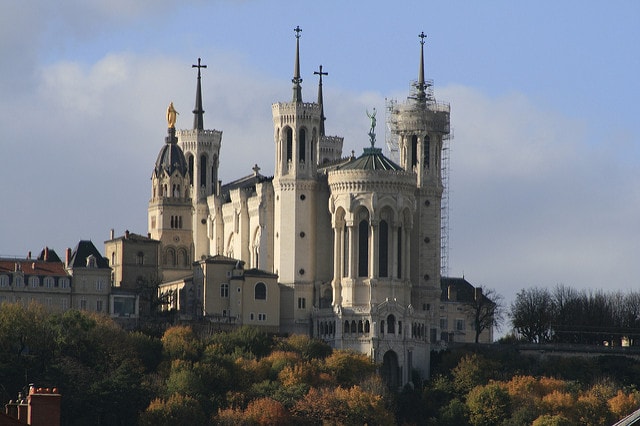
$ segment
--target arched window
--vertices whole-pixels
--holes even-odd
[[[9,276],[7,275],[0,275],[0,287],[7,287],[9,284]]]
[[[343,277],[349,277],[349,248],[348,229],[345,224],[343,231],[343,250],[342,255],[343,253]]]
[[[194,157],[191,155],[189,155],[188,158],[188,169],[190,182],[193,186],[194,182]]]
[[[417,165],[417,157],[418,139],[416,135],[412,135],[411,150],[411,166],[413,167]]]
[[[429,168],[430,162],[430,137],[431,136],[427,135],[424,138],[424,144],[423,146],[424,152],[423,156],[424,160],[424,167]]]
[[[207,158],[205,155],[201,155],[200,160],[200,177],[199,186],[202,187],[206,186],[207,178],[206,180],[207,170]]]
[[[379,224],[379,236],[378,255],[379,277],[388,277],[388,239],[388,225],[386,221],[382,220]]]
[[[288,162],[292,160],[292,148],[293,140],[292,129],[288,127],[287,127],[285,131],[286,145],[286,159]]]
[[[172,248],[168,248],[166,252],[165,259],[165,265],[170,266],[175,266],[176,264],[176,254],[174,249]]]
[[[398,226],[397,241],[397,278],[402,278],[402,228]]]
[[[303,128],[299,130],[299,145],[298,149],[299,161],[301,162],[305,162],[306,156],[306,130]]]
[[[262,282],[258,282],[255,286],[254,292],[254,296],[255,300],[266,300],[267,292],[266,285]]]
[[[370,324],[369,320],[365,320],[364,328],[364,332],[367,333],[371,332],[370,331]]]
[[[350,328],[349,323],[348,319],[347,321],[346,319],[344,325],[343,329],[343,333],[349,333]]]
[[[351,333],[354,333],[354,335],[357,331],[357,325],[355,321],[356,320],[352,320],[351,325]]]
[[[31,276],[29,279],[29,283],[30,287],[35,288],[36,288],[39,286],[40,282],[39,277],[35,276]]]
[[[178,251],[178,255],[177,264],[181,267],[188,267],[188,256],[186,250],[182,249],[181,249],[179,250]]]
[[[369,268],[368,258],[369,246],[368,248],[369,236],[369,224],[367,220],[361,220],[359,224],[358,231],[359,235],[358,236],[358,277],[364,277],[368,276],[368,266]]]
[[[364,321],[360,320],[358,322],[358,333],[363,333],[364,331],[364,327],[363,322]]]
[[[395,316],[391,314],[387,316],[387,327],[388,333],[393,334],[395,334]]]

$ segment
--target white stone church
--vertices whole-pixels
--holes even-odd
[[[222,185],[218,180],[222,131],[204,129],[199,60],[193,129],[176,130],[170,117],[167,140],[159,153],[152,178],[152,195],[148,211],[148,231],[151,238],[160,241],[159,265],[164,283],[188,278],[197,284],[198,264],[237,259],[236,267],[260,272],[276,281],[278,290],[266,297],[260,288],[260,299],[277,301],[279,331],[305,333],[324,339],[334,347],[367,353],[380,365],[389,383],[407,384],[414,369],[428,376],[430,345],[438,340],[439,328],[441,244],[441,203],[442,199],[441,158],[443,139],[449,134],[450,106],[436,102],[424,73],[424,35],[421,40],[418,79],[405,103],[397,104],[390,112],[391,131],[398,140],[399,165],[387,158],[376,144],[375,112],[371,115],[371,128],[361,156],[342,156],[343,137],[325,135],[322,83],[323,72],[320,67],[317,100],[303,101],[300,70],[300,31],[297,27],[292,99],[272,104],[275,170],[273,177],[262,176],[256,166],[253,174]],[[207,315],[236,316],[241,301],[226,305],[223,312],[203,312]],[[194,287],[197,294],[208,291],[203,285]]]

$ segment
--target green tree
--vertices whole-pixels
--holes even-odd
[[[139,426],[185,426],[202,425],[206,424],[206,417],[197,400],[188,396],[176,394],[171,396],[166,400],[160,399],[153,400],[144,412],[139,416]]]
[[[510,417],[511,413],[511,401],[508,393],[504,387],[498,383],[489,383],[488,385],[476,387],[468,393],[466,404],[469,410],[469,416],[471,424],[475,426],[489,426],[498,425]]]
[[[199,359],[201,350],[201,343],[193,331],[191,327],[185,326],[174,326],[165,331],[162,338],[163,349],[168,358],[172,360],[178,359],[195,361]]]

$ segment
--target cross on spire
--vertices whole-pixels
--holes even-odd
[[[292,80],[293,86],[293,102],[297,103],[302,101],[302,94],[301,85],[302,79],[300,76],[299,46],[300,31],[301,33],[302,29],[298,26],[294,30],[296,34],[296,52],[294,68],[294,75]]]
[[[421,39],[420,43],[422,44],[420,45],[424,45],[425,41],[424,39],[427,38],[427,35],[424,34],[424,32],[421,32],[421,34],[419,34],[419,36]]]
[[[319,75],[318,97],[318,101],[317,101],[320,106],[321,110],[320,132],[320,136],[325,136],[325,131],[324,122],[326,118],[324,115],[323,100],[322,83],[322,79],[323,75],[328,75],[328,73],[323,71],[323,66],[319,64],[319,71],[314,71],[314,75]]]
[[[202,105],[201,79],[201,68],[207,68],[207,65],[201,65],[201,58],[198,58],[197,65],[192,65],[192,68],[198,68],[196,97],[195,108],[193,111],[194,117],[194,122],[193,129],[204,129],[203,118],[204,111]]]

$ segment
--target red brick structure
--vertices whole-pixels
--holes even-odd
[[[29,394],[26,399],[20,393],[16,401],[11,401],[5,405],[5,414],[0,415],[0,426],[30,425],[31,426],[60,426],[61,406],[61,400],[62,396],[59,392],[57,388],[38,388],[31,386],[29,390]]]

